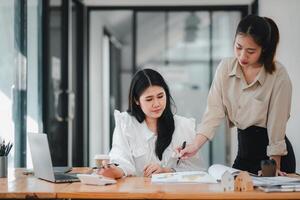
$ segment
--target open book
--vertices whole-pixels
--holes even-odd
[[[153,174],[151,180],[152,183],[217,183],[217,181],[205,171],[185,171],[183,172],[164,173],[158,174]]]
[[[218,181],[220,181],[222,177],[223,174],[227,171],[234,176],[238,175],[241,170],[240,170],[223,165],[219,164],[213,164],[215,165],[211,165],[208,169],[208,173]]]
[[[221,180],[223,174],[227,171],[234,176],[238,175],[241,170],[235,169],[224,165],[218,164],[214,164],[208,168],[208,171],[189,171],[183,172],[165,173],[152,175],[151,181],[154,183],[216,183]],[[259,177],[254,174],[249,174],[252,178],[254,187],[255,186],[268,187],[275,186],[300,185],[300,179],[296,178],[280,176],[274,177]]]
[[[228,171],[232,174],[236,174],[240,171],[223,165],[215,164],[208,168],[208,171],[188,171],[180,172],[168,173],[156,174],[152,175],[152,177],[151,181],[154,183],[216,183],[220,180],[221,180],[222,175],[227,171]]]

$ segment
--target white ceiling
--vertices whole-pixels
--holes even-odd
[[[251,4],[254,0],[82,0],[83,3],[88,6],[193,6],[197,5],[199,6],[203,5],[203,6],[230,5],[247,5]]]

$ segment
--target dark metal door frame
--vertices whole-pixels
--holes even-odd
[[[73,166],[87,166],[88,162],[88,86],[87,49],[87,19],[86,8],[80,1],[74,0],[70,1],[66,0],[61,0],[62,6],[51,9],[50,0],[43,0],[43,54],[43,107],[43,131],[48,134],[49,143],[53,164],[62,166],[66,165]],[[55,97],[57,106],[54,106],[53,97],[54,90],[51,86],[53,80],[51,80],[51,58],[50,45],[54,45],[49,42],[51,38],[50,32],[51,10],[59,10],[61,23],[60,31],[61,43],[60,47],[61,51],[60,57],[61,63],[60,67],[61,77],[59,89]],[[72,63],[72,20],[72,5],[75,5],[76,41],[76,54],[75,62]]]

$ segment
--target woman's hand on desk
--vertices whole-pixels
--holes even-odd
[[[281,171],[277,169],[276,173],[278,177],[279,176],[286,176],[289,175],[285,172]]]
[[[168,172],[172,172],[172,169],[168,168],[165,168],[156,163],[151,163],[153,164],[149,164],[144,167],[144,176],[147,177],[151,177],[152,174],[164,173]]]
[[[275,160],[277,168],[276,172],[276,176],[287,176],[287,173],[280,170],[281,162],[281,156],[277,155],[272,155],[274,156],[270,156],[270,160],[271,159]]]
[[[122,169],[118,167],[113,164],[109,164],[104,161],[102,163],[103,167],[97,172],[102,175],[110,178],[117,179],[122,178],[124,175],[124,173]]]

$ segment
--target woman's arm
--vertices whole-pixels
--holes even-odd
[[[129,116],[124,113],[120,113],[119,111],[115,111],[115,129],[113,135],[113,139],[112,148],[109,154],[110,156],[110,162],[116,163],[120,165],[117,167],[123,170],[125,176],[135,175],[136,171],[135,165],[133,157],[129,143],[127,135],[129,130],[126,129],[124,124],[131,127],[130,125],[131,123],[129,119]]]
[[[267,126],[268,132],[269,141],[269,145],[267,148],[267,154],[270,158],[276,160],[277,170],[280,176],[286,174],[280,171],[281,161],[281,156],[288,154],[286,147],[285,137],[287,121],[288,121],[290,115],[291,105],[292,89],[292,85],[288,75],[284,68],[278,68],[278,73],[274,88],[271,97],[269,107]]]

